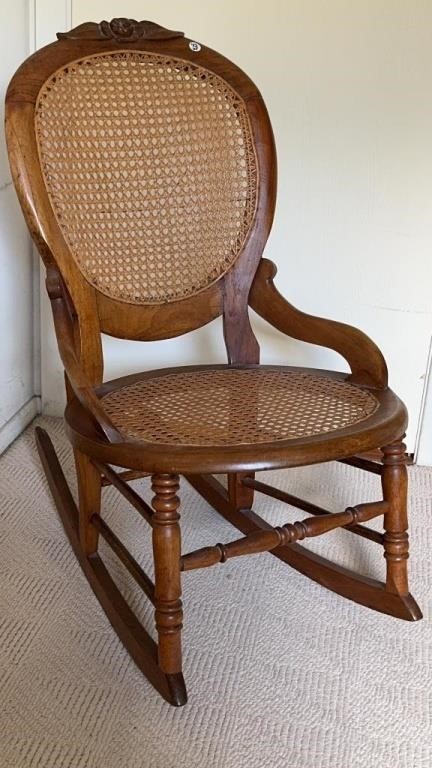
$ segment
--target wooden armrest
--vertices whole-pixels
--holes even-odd
[[[346,324],[310,315],[299,310],[287,301],[277,290],[273,281],[277,271],[276,265],[268,259],[261,259],[249,296],[249,305],[274,327],[293,338],[306,342],[332,349],[342,355],[351,368],[350,380],[356,384],[385,390],[388,384],[387,366],[380,350],[368,336],[359,330]]]
[[[75,395],[81,404],[90,415],[104,436],[111,442],[123,442],[124,438],[114,425],[105,411],[100,400],[95,393],[93,387],[81,365],[76,352],[71,317],[61,277],[56,269],[49,267],[47,271],[47,277],[46,284],[51,303],[57,340],[61,359],[68,379]]]

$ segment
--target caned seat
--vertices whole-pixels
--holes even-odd
[[[141,439],[145,442],[187,446],[241,446],[322,436],[366,421],[379,407],[379,402],[373,394],[339,379],[301,371],[263,366],[255,368],[217,368],[210,367],[189,371],[176,371],[140,379],[110,391],[102,397],[103,406],[117,428],[126,436]]]
[[[407,479],[404,439],[408,413],[399,398],[389,389],[384,357],[372,340],[352,326],[307,314],[290,304],[275,288],[276,266],[262,255],[272,225],[276,195],[276,156],[271,124],[260,92],[243,71],[207,46],[151,22],[122,19],[80,25],[25,61],[10,82],[6,102],[6,131],[13,178],[26,221],[47,269],[47,286],[66,383],[65,425],[75,457],[79,499],[73,497],[47,432],[37,429],[37,443],[45,473],[71,545],[110,622],[143,673],[167,701],[177,706],[186,703],[181,647],[182,621],[181,574],[220,563],[234,556],[268,552],[340,595],[398,618],[416,620],[422,615],[408,588]],[[228,363],[146,371],[105,383],[101,334],[147,342],[172,338],[201,327],[221,315]],[[383,498],[332,512],[260,481],[255,472],[338,460],[381,476]],[[274,328],[292,338],[333,349],[347,361],[349,373],[280,366],[260,365],[258,343],[249,320],[250,307]],[[245,534],[237,540],[182,553],[180,530],[180,474],[219,513]],[[383,547],[386,577],[381,582],[337,566],[297,544],[304,539],[326,533],[338,527]],[[103,518],[102,488],[112,484],[152,528],[155,580],[151,580]],[[157,644],[136,617],[104,563],[98,546],[101,535],[155,607]],[[310,517],[274,528],[253,510],[256,491],[301,509]],[[129,482],[150,475],[154,495],[150,507]],[[383,533],[364,524],[382,516]],[[227,473],[226,488],[213,473]],[[360,454],[374,450],[375,461]]]
[[[127,376],[104,384],[98,391],[105,412],[129,446],[130,455],[134,457],[134,467],[149,467],[154,459],[161,468],[169,468],[174,460],[183,471],[190,471],[191,466],[200,471],[222,471],[248,463],[248,468],[261,469],[302,464],[306,459],[312,462],[325,450],[327,458],[340,459],[352,455],[352,441],[354,432],[360,451],[367,451],[376,443],[378,431],[382,440],[403,428],[407,417],[404,406],[391,390],[375,391],[352,384],[348,375],[325,371],[278,366],[211,366],[207,365],[166,369]],[[93,425],[77,402],[73,401],[66,411],[66,421],[75,441],[85,441],[94,431]],[[110,446],[113,463],[118,445]],[[109,461],[109,454],[105,450],[104,457]],[[207,455],[211,446],[212,456]]]

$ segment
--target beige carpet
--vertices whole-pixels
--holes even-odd
[[[0,768],[349,768],[432,768],[432,634],[430,621],[432,470],[411,468],[411,587],[425,614],[425,620],[413,624],[386,617],[352,604],[316,585],[266,553],[184,576],[185,628],[185,673],[190,703],[178,710],[164,703],[142,677],[114,635],[73,556],[58,519],[38,461],[31,428],[0,458],[0,673],[1,677]],[[280,486],[339,510],[351,503],[378,498],[378,478],[348,467],[336,464],[272,474]],[[206,506],[184,482],[183,495],[183,550],[236,537],[237,533]],[[382,577],[383,563],[379,546],[340,530],[313,545],[325,554],[374,576]],[[149,537],[143,523],[114,490],[106,490],[110,522],[146,567],[150,567]],[[273,521],[302,518],[279,503],[259,496],[255,507]],[[149,623],[152,615],[116,562],[112,563],[120,586]],[[71,458],[59,420],[39,420],[49,429],[70,476]],[[135,484],[146,489],[145,480]]]

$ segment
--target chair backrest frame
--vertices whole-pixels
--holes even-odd
[[[13,179],[29,229],[50,275],[51,288],[57,275],[60,287],[52,290],[54,296],[61,289],[69,306],[75,329],[79,359],[87,375],[95,385],[102,379],[103,364],[100,337],[101,332],[121,338],[139,340],[154,340],[174,337],[200,327],[223,314],[225,339],[229,363],[257,363],[260,350],[248,320],[248,295],[271,228],[274,213],[276,192],[276,157],[272,129],[265,105],[257,88],[245,73],[221,55],[184,37],[182,33],[169,31],[150,22],[118,19],[100,24],[88,23],[59,36],[59,40],[41,49],[23,63],[11,80],[6,97],[6,131]],[[38,96],[45,83],[58,70],[86,57],[117,52],[122,50],[159,54],[180,59],[202,67],[225,81],[241,100],[248,115],[257,166],[257,190],[254,216],[245,241],[232,266],[214,282],[199,292],[182,299],[156,304],[131,303],[107,296],[92,285],[84,276],[73,257],[53,210],[43,176],[35,128],[35,112]]]

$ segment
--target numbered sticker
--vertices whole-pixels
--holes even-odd
[[[198,42],[192,41],[189,42],[189,47],[192,51],[197,52],[198,52],[201,50],[201,46]]]

